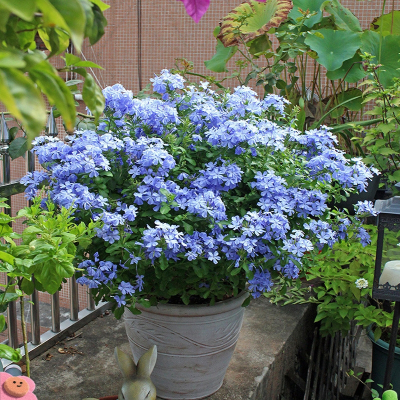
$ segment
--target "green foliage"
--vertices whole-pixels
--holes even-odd
[[[245,2],[236,8],[223,19],[218,37],[227,48],[238,50],[244,57],[236,62],[236,69],[232,76],[236,76],[240,83],[246,85],[253,81],[255,85],[264,87],[265,93],[278,93],[289,99],[294,106],[298,105],[301,110],[297,129],[317,128],[322,124],[333,126],[337,125],[337,132],[343,139],[342,143],[351,154],[363,155],[363,151],[359,145],[353,143],[354,130],[342,122],[344,118],[349,122],[359,120],[362,108],[359,92],[348,92],[348,83],[356,83],[364,79],[368,73],[363,69],[362,55],[365,51],[373,56],[373,62],[382,66],[378,71],[380,82],[384,88],[390,86],[400,67],[400,46],[399,41],[400,11],[395,11],[375,19],[371,25],[371,29],[362,30],[359,20],[337,0],[293,0],[293,8],[286,17],[275,20],[273,25],[264,20],[265,29],[259,30],[262,16],[266,15],[263,10],[272,5],[260,3],[255,9],[252,2]],[[217,52],[210,61],[206,61],[206,67],[215,72],[224,72],[228,70],[229,58],[218,43]],[[355,94],[354,101],[346,102],[350,93]],[[270,43],[277,40],[279,44],[275,49]],[[310,84],[308,76],[314,77]],[[272,18],[271,12],[266,14]]]
[[[227,72],[226,64],[230,59],[237,51],[237,47],[225,47],[219,39],[217,39],[216,54],[209,60],[205,62],[205,66],[210,70],[216,72]],[[217,27],[214,31],[214,36],[217,37],[220,31],[220,27]]]
[[[32,205],[19,211],[17,217],[12,218],[0,212],[0,225],[1,231],[0,235],[4,242],[0,244],[0,271],[5,273],[11,279],[0,293],[0,312],[6,311],[8,304],[25,295],[31,295],[35,289],[52,294],[60,290],[62,281],[75,273],[75,268],[73,262],[77,250],[83,251],[91,242],[99,223],[90,222],[86,226],[82,221],[79,225],[73,222],[73,209],[62,209],[57,211],[50,201],[46,202],[47,210],[40,207],[41,199],[37,198]],[[21,357],[19,352],[0,344],[0,357],[15,361],[19,361]],[[9,224],[13,221],[24,217],[23,223],[27,225],[22,234],[15,234]],[[4,316],[0,315],[0,332],[6,328]],[[4,199],[0,199],[0,206],[7,206]],[[31,280],[34,273],[35,279]],[[20,244],[16,243],[17,238]]]
[[[305,44],[309,46],[311,50],[316,52],[318,55],[318,62],[324,66],[329,71],[334,71],[342,66],[343,62],[352,58],[360,47],[361,41],[360,36],[355,32],[327,29],[322,29],[310,32],[305,39]],[[346,46],[338,46],[337,43],[343,43],[346,42]]]
[[[359,144],[366,148],[367,156],[363,159],[367,163],[372,164],[381,171],[391,187],[400,180],[400,131],[399,127],[400,115],[400,78],[392,78],[392,85],[385,88],[381,81],[379,72],[382,67],[373,63],[374,57],[370,55],[364,55],[364,64],[371,78],[363,82],[365,86],[363,103],[373,102],[375,106],[372,110],[366,112],[367,115],[371,115],[380,122],[367,129],[363,127],[355,125],[355,129],[363,133],[363,138],[358,139]]]
[[[365,328],[373,323],[381,327],[391,326],[393,315],[382,309],[382,305],[378,303],[378,307],[369,303],[372,293],[373,276],[375,265],[376,241],[376,226],[365,226],[371,234],[371,244],[363,247],[357,239],[355,232],[349,232],[349,239],[335,243],[333,247],[319,253],[312,261],[312,265],[305,277],[309,284],[297,284],[291,287],[283,286],[276,288],[264,295],[276,304],[294,304],[317,303],[317,315],[315,321],[320,323],[320,330],[323,335],[334,334],[339,331],[346,335],[349,330],[351,322],[355,320],[357,325],[361,325]],[[377,330],[377,337],[381,332]],[[363,282],[358,281],[362,277]]]
[[[68,86],[60,76],[59,72],[75,72],[85,78],[83,98],[97,120],[104,109],[104,100],[100,90],[94,82],[93,77],[86,72],[86,67],[98,67],[93,63],[87,62],[74,55],[76,61],[57,69],[51,65],[49,58],[65,51],[71,41],[79,53],[84,39],[88,37],[91,44],[96,43],[104,33],[107,22],[102,12],[109,7],[100,0],[0,0],[0,100],[8,110],[21,124],[29,142],[42,131],[46,121],[46,110],[42,95],[46,96],[50,104],[56,107],[62,116],[67,130],[72,131],[75,124],[76,109],[73,94],[74,88]],[[36,49],[36,37],[41,38],[49,52],[48,56],[43,52]],[[21,142],[13,155],[20,154],[25,143]]]

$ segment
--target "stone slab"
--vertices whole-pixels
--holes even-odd
[[[277,400],[282,389],[285,373],[294,365],[296,354],[301,347],[305,348],[312,339],[313,321],[314,316],[313,307],[293,305],[284,307],[272,305],[264,297],[252,302],[246,310],[243,325],[237,346],[222,386],[218,392],[207,398],[207,400]],[[124,351],[130,351],[122,319],[118,321],[110,314],[94,320],[80,330],[81,336],[70,340],[64,340],[45,353],[32,360],[32,378],[36,383],[35,393],[40,400],[80,400],[86,397],[98,397],[116,395],[122,382],[122,376],[114,359],[113,353],[115,346],[121,346]],[[68,353],[63,354],[58,351],[60,348]],[[68,354],[77,351],[84,354]]]

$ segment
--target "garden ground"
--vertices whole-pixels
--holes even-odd
[[[207,399],[212,400],[276,399],[281,392],[285,373],[294,366],[297,352],[307,347],[312,339],[314,311],[312,306],[293,306],[279,307],[271,304],[264,297],[252,302],[246,310],[242,330],[237,346],[222,387],[217,393]],[[64,399],[69,400],[80,400],[86,397],[95,397],[116,395],[122,382],[122,377],[113,356],[115,346],[121,346],[124,351],[130,352],[123,322],[115,319],[111,313],[107,312],[79,330],[75,335],[64,340],[32,361],[32,377],[36,384],[35,393],[40,400]]]

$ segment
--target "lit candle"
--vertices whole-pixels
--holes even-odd
[[[393,260],[395,261],[390,261],[385,264],[384,268],[379,280],[379,284],[382,285],[388,283],[392,286],[396,286],[400,284],[400,260]]]

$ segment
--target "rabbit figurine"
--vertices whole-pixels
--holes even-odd
[[[136,366],[132,357],[123,352],[119,348],[115,348],[114,354],[120,369],[124,376],[124,381],[122,387],[119,392],[118,400],[156,400],[156,389],[150,377],[156,363],[157,357],[157,348],[154,344],[139,360]]]
[[[119,368],[124,376],[123,384],[118,395],[118,400],[156,400],[156,388],[152,382],[150,376],[156,363],[157,357],[157,348],[154,344],[147,352],[143,354],[136,366],[132,357],[125,353],[116,346],[114,353]],[[97,400],[92,398],[91,398],[83,400]]]

